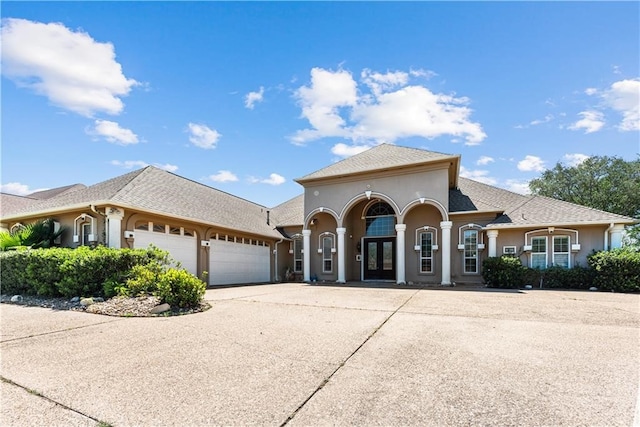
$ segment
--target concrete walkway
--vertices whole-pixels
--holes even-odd
[[[170,318],[114,318],[90,314],[1,304],[1,426],[92,426],[109,424],[114,426],[295,425],[608,425],[629,426],[640,421],[637,411],[640,357],[640,295],[551,291],[510,292],[467,290],[280,284],[207,290],[206,298],[213,307],[204,313]]]

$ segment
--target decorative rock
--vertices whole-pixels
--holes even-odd
[[[95,303],[96,302],[92,299],[94,298],[82,298],[80,301],[80,305],[82,305],[84,307],[90,306],[91,305]]]
[[[598,291],[598,288],[596,287],[591,287],[590,286],[589,291]]]
[[[72,303],[76,303],[80,302],[80,297],[76,296],[77,297],[73,297],[70,301]]]
[[[97,303],[100,302],[104,302],[104,299],[101,297],[97,297],[93,298],[93,301]]]
[[[10,300],[12,302],[21,302],[23,301],[23,297],[20,295],[13,295]]]
[[[531,290],[533,288],[532,285],[525,285],[524,288],[528,290]]]
[[[164,303],[155,307],[150,310],[150,314],[158,314],[163,313],[170,310],[170,305],[166,303]]]

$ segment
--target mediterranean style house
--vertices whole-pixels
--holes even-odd
[[[79,184],[35,193],[25,197],[1,194],[0,225],[6,231],[39,219],[52,218],[67,230],[60,239],[60,246],[101,245],[118,248],[145,248],[152,244],[167,251],[189,271],[201,277],[206,271],[209,285],[259,283],[288,280],[344,282],[353,281],[387,281],[399,284],[416,283],[449,285],[453,283],[482,283],[481,266],[483,259],[504,254],[521,258],[524,265],[536,268],[584,266],[590,252],[620,247],[624,226],[638,222],[631,218],[540,196],[526,196],[460,177],[460,156],[383,144],[295,180],[304,188],[303,194],[273,208],[268,208],[151,166],[88,187]]]

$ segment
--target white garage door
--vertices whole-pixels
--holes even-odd
[[[161,249],[169,252],[171,257],[176,261],[179,261],[186,270],[197,276],[197,254],[196,237],[171,234],[156,232],[152,232],[140,230],[135,230],[134,248],[146,249],[150,243]]]
[[[270,250],[268,246],[262,246],[218,240],[210,240],[209,285],[253,283],[270,282]]]

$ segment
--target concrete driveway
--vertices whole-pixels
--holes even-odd
[[[115,318],[90,314],[1,304],[1,425],[120,426],[293,425],[624,425],[637,424],[640,353],[640,295],[554,291],[501,292],[482,289],[405,289],[375,287],[281,284],[207,290],[206,297],[213,307],[204,313],[170,318]]]

